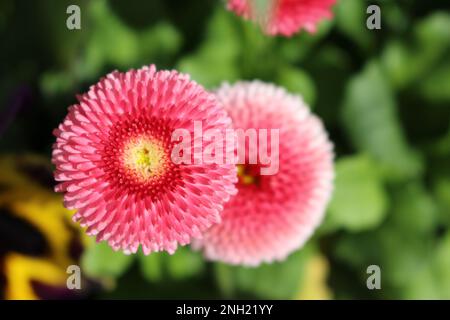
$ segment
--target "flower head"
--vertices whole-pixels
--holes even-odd
[[[217,92],[217,96],[231,116],[236,129],[260,128],[269,129],[279,129],[279,171],[273,175],[260,175],[260,163],[239,165],[238,194],[225,205],[221,223],[210,228],[201,240],[195,243],[195,248],[201,248],[207,258],[233,264],[239,264],[255,266],[263,262],[270,262],[283,259],[293,251],[301,247],[321,221],[332,190],[332,182],[334,175],[332,146],[321,122],[316,116],[312,115],[300,97],[288,93],[283,89],[270,84],[255,82],[239,82],[232,86],[225,84]],[[244,148],[250,148],[247,142]]]
[[[312,32],[316,31],[316,26],[321,20],[332,17],[331,7],[337,0],[265,0],[261,1],[257,0],[228,0],[228,8],[240,16],[258,22],[267,34],[272,35],[280,34],[286,36],[290,36],[302,29]]]
[[[175,251],[178,244],[184,245],[189,243],[193,237],[200,237],[203,231],[219,221],[223,205],[235,191],[236,170],[233,165],[174,163],[170,158],[175,143],[172,139],[172,132],[177,129],[193,130],[193,122],[200,121],[205,129],[223,130],[231,126],[231,121],[222,107],[217,103],[216,98],[186,76],[175,71],[157,71],[153,65],[124,73],[114,72],[108,75],[90,88],[89,92],[78,97],[79,103],[69,108],[69,112],[62,124],[53,132],[57,138],[53,151],[53,162],[56,166],[55,179],[60,182],[55,191],[64,192],[65,207],[77,210],[73,218],[87,228],[87,234],[96,235],[99,241],[106,240],[115,250],[122,249],[127,253],[136,252],[141,244],[145,254],[155,251],[165,250],[171,253]]]

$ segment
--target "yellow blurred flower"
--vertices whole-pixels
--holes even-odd
[[[327,300],[332,299],[332,294],[331,289],[327,286],[327,279],[329,271],[329,265],[328,261],[325,256],[320,254],[316,254],[308,261],[305,272],[304,281],[300,291],[295,299],[302,300]]]
[[[4,246],[0,248],[0,260],[3,265],[3,276],[6,282],[3,294],[6,299],[34,299],[39,298],[33,287],[34,282],[40,283],[46,286],[66,288],[66,270],[69,265],[78,263],[75,251],[78,243],[78,250],[87,242],[83,232],[71,219],[71,212],[63,207],[61,197],[52,190],[53,179],[51,173],[51,166],[47,159],[32,155],[20,156],[11,156],[0,157],[0,225],[3,221],[5,229],[16,226],[17,230],[6,230],[0,237],[6,237]],[[30,252],[37,247],[39,252]],[[41,241],[37,244],[37,235]],[[31,250],[20,247],[31,247]],[[28,233],[32,231],[33,237]]]

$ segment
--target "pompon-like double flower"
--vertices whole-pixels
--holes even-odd
[[[332,146],[320,120],[311,113],[299,96],[289,94],[283,89],[270,84],[255,82],[239,82],[233,86],[223,85],[217,92],[217,96],[232,118],[235,129],[279,129],[278,163],[279,171],[273,175],[261,175],[260,163],[239,165],[238,174],[238,193],[225,205],[221,223],[210,228],[201,240],[194,242],[196,249],[202,249],[208,259],[221,261],[231,264],[255,266],[261,263],[285,259],[288,254],[301,247],[321,221],[332,191],[332,183],[334,175]],[[245,147],[248,151],[249,146],[247,142]]]
[[[265,32],[270,35],[275,35],[280,34],[286,36],[290,36],[304,28],[307,32],[314,32],[318,23],[322,20],[332,17],[331,7],[337,0],[266,0],[262,1],[256,0],[228,0],[228,8],[233,11],[238,15],[256,22],[260,24]]]
[[[215,223],[219,222],[224,203],[235,193],[236,169],[233,164],[177,164],[170,159],[174,144],[171,137],[173,130],[183,128],[192,132],[194,121],[200,121],[205,129],[225,130],[231,126],[231,121],[222,107],[217,103],[216,98],[186,76],[175,71],[156,71],[154,65],[137,70],[132,70],[125,73],[113,72],[102,79],[85,94],[78,97],[79,103],[72,106],[63,122],[54,132],[57,139],[54,145],[52,160],[56,167],[55,178],[59,183],[55,191],[64,192],[65,207],[77,210],[73,218],[87,228],[87,234],[97,236],[98,241],[105,240],[116,250],[122,249],[125,253],[135,253],[141,245],[145,254],[163,250],[173,253],[179,244],[185,245]]]

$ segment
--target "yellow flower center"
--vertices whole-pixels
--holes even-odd
[[[239,164],[237,166],[237,174],[240,182],[245,185],[257,184],[257,177],[251,174],[252,173],[248,171],[245,165]]]
[[[136,138],[133,138],[129,140],[124,149],[124,160],[125,166],[135,174],[138,179],[145,181],[162,175],[167,167],[168,158],[163,145],[159,141],[153,140],[147,137],[140,137]]]

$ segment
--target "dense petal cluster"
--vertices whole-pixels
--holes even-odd
[[[255,82],[239,82],[232,86],[225,84],[217,92],[217,96],[231,116],[235,128],[247,129],[252,128],[279,129],[279,171],[274,175],[260,175],[259,164],[241,164],[239,171],[238,194],[225,205],[221,223],[210,228],[201,240],[194,242],[195,247],[202,250],[207,258],[233,264],[240,264],[254,266],[261,263],[284,259],[289,253],[301,247],[321,221],[331,194],[334,175],[332,146],[321,122],[316,116],[312,115],[300,97],[288,93],[283,89],[270,84]]]
[[[332,17],[331,7],[335,2],[335,0],[265,0],[262,5],[259,5],[260,1],[254,0],[228,0],[228,8],[240,16],[258,22],[267,34],[274,35],[280,34],[286,36],[290,36],[303,29],[309,32],[314,32],[318,23],[322,20]]]
[[[184,75],[174,71],[157,71],[153,65],[124,73],[114,72],[102,79],[85,94],[78,97],[79,103],[71,106],[65,119],[54,133],[57,138],[53,150],[53,162],[56,166],[55,178],[59,183],[55,191],[64,192],[65,207],[77,210],[73,218],[87,228],[87,234],[96,235],[99,241],[106,240],[116,250],[122,249],[125,253],[135,253],[141,245],[145,254],[155,251],[165,250],[171,253],[175,251],[178,244],[187,245],[193,237],[201,237],[203,231],[219,221],[223,206],[235,192],[236,168],[231,164],[176,164],[170,159],[173,147],[172,132],[176,129],[186,129],[192,132],[194,121],[201,121],[204,130],[212,129],[225,130],[231,126],[231,121],[214,96]]]

